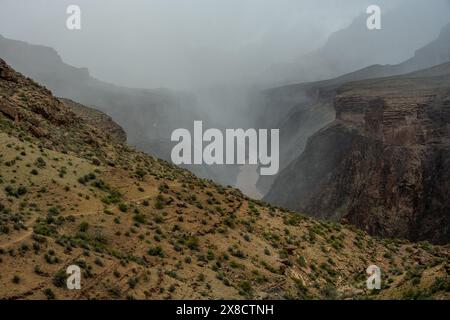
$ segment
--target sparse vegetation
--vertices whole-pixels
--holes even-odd
[[[292,299],[380,299],[391,298],[422,299],[449,299],[449,283],[445,268],[449,249],[427,243],[413,244],[404,241],[376,239],[353,227],[310,218],[245,197],[239,190],[196,177],[189,172],[135,150],[111,138],[107,131],[98,129],[80,118],[75,121],[65,105],[39,86],[21,78],[22,83],[0,81],[0,93],[24,115],[17,124],[0,112],[0,242],[0,268],[4,274],[0,297],[7,299],[26,291],[32,299],[69,299],[75,296],[84,299],[179,299],[185,297],[196,299],[251,299],[255,298]],[[366,267],[375,260],[383,266],[383,288],[375,294],[365,293]],[[82,272],[83,290],[75,293],[66,289],[67,265],[78,265]],[[28,118],[48,135],[38,137],[30,132]],[[29,104],[19,104],[12,98],[16,89],[25,96]],[[32,110],[29,105],[47,109],[49,119]]]

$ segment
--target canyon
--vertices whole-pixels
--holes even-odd
[[[0,59],[0,292],[0,298],[7,299],[189,299],[400,299],[426,298],[448,299],[448,248],[399,240],[380,240],[350,226],[314,219],[246,197],[238,190],[198,178],[188,171],[134,149],[123,142],[124,137],[110,118],[99,112],[72,102],[54,97],[49,90],[16,72]],[[383,270],[383,286],[375,293],[366,288],[366,269],[373,261]],[[68,265],[78,265],[82,271],[81,290],[69,290],[64,287]]]
[[[450,25],[446,25],[435,40],[416,51],[413,57],[398,65],[373,65],[332,79],[315,82],[293,84],[264,90],[260,94],[253,96],[248,109],[243,108],[240,123],[256,128],[280,128],[280,171],[278,175],[257,177],[256,183],[251,169],[237,165],[182,165],[201,177],[211,179],[224,185],[237,185],[248,194],[275,204],[280,204],[319,218],[330,218],[339,220],[346,206],[335,208],[338,212],[330,213],[325,204],[308,205],[309,200],[300,204],[305,194],[309,194],[313,189],[297,193],[296,189],[286,190],[285,186],[293,185],[299,188],[305,181],[292,181],[292,177],[299,177],[295,164],[304,156],[305,148],[315,133],[320,132],[336,120],[335,102],[339,90],[348,83],[368,79],[374,79],[399,75],[433,66],[450,60]],[[170,133],[177,128],[189,127],[194,121],[202,118],[208,127],[224,127],[200,112],[193,95],[164,89],[147,90],[123,88],[102,82],[90,76],[87,70],[72,67],[64,63],[54,50],[0,37],[0,54],[21,71],[50,87],[58,95],[78,101],[105,112],[120,124],[127,133],[128,142],[142,150],[165,160],[170,160]],[[407,230],[422,227],[412,225],[398,234],[402,237],[442,242],[446,235],[433,235],[431,231],[425,234]],[[387,236],[394,235],[400,227],[393,227],[385,232],[381,230],[388,227],[369,227],[369,222],[361,222],[360,218],[345,220],[366,229],[375,235]],[[14,112],[10,107],[5,105],[3,110],[14,117]],[[336,140],[342,133],[338,130],[334,130]],[[343,141],[341,147],[346,150],[348,141]],[[316,188],[315,183],[309,183],[307,187]],[[245,124],[241,119],[249,119]],[[415,224],[423,224],[418,219]],[[325,196],[319,200],[325,202]],[[290,199],[286,200],[286,192]],[[379,210],[387,209],[382,206]]]
[[[450,119],[450,63],[400,76],[353,82],[340,86],[334,99],[336,120],[313,135],[308,141],[305,151],[284,170],[276,180],[272,189],[266,196],[265,200],[322,218],[332,219],[354,224],[372,234],[384,237],[400,237],[416,241],[427,240],[439,243],[448,243],[450,239],[449,228],[449,203],[447,195],[449,191]]]

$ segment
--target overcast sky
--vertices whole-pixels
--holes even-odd
[[[87,67],[95,77],[119,84],[138,87],[155,87],[188,88],[192,86],[203,86],[214,79],[237,80],[275,63],[288,62],[322,45],[330,34],[349,25],[355,17],[364,13],[368,5],[375,2],[387,11],[404,0],[187,0],[0,0],[0,34],[6,37],[54,47],[67,63],[81,67]],[[82,11],[82,31],[70,31],[65,28],[66,9],[69,4],[78,4]]]

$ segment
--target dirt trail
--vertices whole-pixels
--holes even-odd
[[[1,249],[5,249],[9,247],[19,243],[23,241],[32,235],[33,231],[33,229],[32,228],[28,228],[27,231],[18,237],[5,243],[0,243],[0,247]]]
[[[2,249],[6,249],[12,246],[16,245],[29,238],[33,233],[33,225],[36,221],[36,217],[28,224],[27,229],[24,233],[17,237],[9,241],[7,241],[3,243],[0,242],[0,248]],[[86,216],[98,214],[102,213],[105,209],[99,209],[99,210],[70,214],[67,216],[72,216],[76,217],[81,216]],[[134,203],[151,198],[151,197],[155,195],[148,195],[137,198],[127,200],[130,202],[134,202]]]
[[[28,224],[27,229],[24,233],[17,237],[5,243],[0,243],[0,247],[1,249],[5,249],[13,245],[20,243],[32,235],[33,231],[33,229],[31,226],[35,223],[36,219],[35,218]]]

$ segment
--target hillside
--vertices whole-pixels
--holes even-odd
[[[127,132],[127,140],[130,145],[167,161],[171,161],[170,152],[174,144],[170,140],[171,133],[177,128],[190,128],[195,120],[202,120],[205,126],[217,127],[217,123],[213,122],[205,113],[198,110],[197,101],[193,94],[165,89],[142,89],[122,87],[98,80],[92,76],[87,68],[77,68],[65,63],[58,53],[53,49],[48,47],[5,38],[0,35],[0,56],[16,70],[46,86],[57,96],[75,101],[102,111],[112,118]],[[223,166],[214,166],[186,165],[185,167],[199,176],[208,178],[226,184],[232,184],[235,179],[237,169],[224,168]],[[75,106],[70,102],[68,106]]]
[[[190,94],[163,89],[139,89],[122,87],[99,80],[90,75],[89,70],[85,68],[77,68],[65,63],[57,52],[51,48],[5,38],[0,35],[0,56],[11,66],[25,75],[34,79],[49,88],[56,96],[70,99],[88,106],[93,106],[97,109],[108,114],[126,130],[130,144],[166,160],[170,160],[170,134],[174,129],[191,126],[194,120],[200,118],[194,109],[195,100]]]
[[[400,237],[416,241],[427,240],[439,243],[450,243],[449,213],[450,203],[448,197],[450,179],[448,169],[450,158],[450,63],[425,70],[401,76],[353,82],[340,86],[334,101],[336,120],[310,138],[303,154],[280,173],[265,200],[323,218],[347,221],[375,235],[386,237]]]
[[[0,298],[9,299],[129,299],[296,298],[300,299],[315,298],[448,298],[448,248],[393,240],[377,240],[351,227],[312,219],[246,198],[237,190],[220,186],[197,178],[190,173],[124,145],[109,132],[95,127],[89,121],[72,111],[65,102],[52,96],[50,91],[17,73],[0,59]],[[365,288],[365,268],[374,262],[382,269],[383,289],[371,295]],[[73,292],[63,288],[65,281],[64,268],[75,263],[83,269],[82,290]]]

